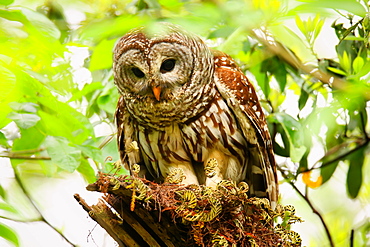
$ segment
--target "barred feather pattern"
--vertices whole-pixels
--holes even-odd
[[[117,141],[123,163],[128,165],[139,164],[141,167],[139,175],[162,183],[172,168],[181,168],[185,174],[184,184],[203,184],[215,187],[219,181],[229,179],[237,183],[244,181],[248,183],[250,196],[267,197],[274,206],[278,198],[277,178],[272,144],[265,118],[253,86],[232,59],[224,53],[210,50],[199,38],[170,25],[166,32],[152,37],[142,29],[135,30],[126,35],[116,44],[114,63],[115,82],[122,96],[119,100],[116,113],[116,120],[118,132]],[[156,72],[167,57],[176,57],[182,67],[157,76]],[[134,80],[128,68],[132,68],[132,64],[138,67],[145,76],[142,83],[140,78]],[[214,167],[214,176],[206,176],[204,167],[210,160],[218,162]],[[139,152],[126,154],[125,151],[132,141],[139,143]],[[160,96],[155,96],[149,89],[154,84],[162,89]],[[150,53],[155,46],[160,49],[154,51],[160,55]],[[169,50],[168,45],[171,41],[176,44]],[[172,80],[178,75],[177,81]],[[138,86],[144,89],[138,91]],[[131,58],[136,61],[128,62]],[[149,84],[143,86],[138,83]]]

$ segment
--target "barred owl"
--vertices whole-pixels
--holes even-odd
[[[163,182],[169,172],[174,168],[181,168],[184,172],[184,184],[203,184],[214,187],[220,180],[230,179],[237,183],[244,181],[248,183],[250,196],[266,197],[275,205],[278,195],[277,180],[275,162],[270,135],[268,131],[266,121],[253,86],[231,57],[222,52],[212,50],[198,37],[170,24],[162,23],[154,32],[147,28],[134,29],[120,39],[114,48],[114,63],[113,67],[115,83],[121,96],[116,111],[117,137],[122,163],[127,165],[140,164],[140,175],[157,182]],[[206,176],[205,167],[211,161],[216,161],[213,176]],[[139,152],[125,152],[135,140],[139,147]]]

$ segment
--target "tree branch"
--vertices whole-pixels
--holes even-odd
[[[301,172],[302,173],[311,171],[316,169],[320,169],[322,168],[330,165],[345,158],[347,156],[357,151],[367,145],[370,141],[370,139],[368,139],[358,138],[358,139],[353,142],[355,142],[359,143],[359,145],[352,149],[342,154],[341,154],[334,158],[328,161],[324,162],[319,166],[316,165],[327,156],[331,155],[337,151],[338,150],[342,149],[343,147],[348,145],[348,143],[342,143],[332,148],[318,161],[309,169],[307,169]]]

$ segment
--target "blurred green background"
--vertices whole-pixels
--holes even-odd
[[[294,225],[294,229],[302,236],[304,246],[370,246],[370,184],[369,143],[370,57],[369,51],[370,35],[369,6],[366,1],[344,0],[243,0],[104,0],[100,1],[82,0],[39,1],[35,0],[20,1],[0,0],[0,246],[114,246],[113,242],[86,214],[73,198],[75,192],[94,203],[99,196],[85,191],[84,186],[94,181],[98,171],[111,172],[118,157],[113,116],[118,96],[112,77],[112,50],[117,39],[132,28],[160,21],[175,23],[203,38],[210,47],[224,51],[235,59],[254,84],[266,113],[278,161],[282,204],[292,204],[305,222]]]

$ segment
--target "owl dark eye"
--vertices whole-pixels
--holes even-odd
[[[175,66],[175,59],[168,59],[164,61],[163,62],[160,68],[160,72],[163,73],[169,72],[172,71]]]
[[[131,69],[131,70],[135,76],[139,78],[143,78],[145,75],[139,68],[135,67],[134,67],[132,68]]]

